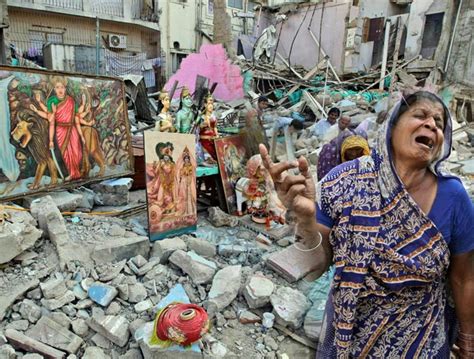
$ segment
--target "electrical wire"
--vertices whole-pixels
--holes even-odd
[[[309,5],[305,14],[305,15],[296,32],[291,44],[288,56],[288,67],[291,68],[291,55],[295,41],[302,26],[305,21],[309,11]]]

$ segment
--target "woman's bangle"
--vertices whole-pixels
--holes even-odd
[[[295,233],[294,238],[295,240],[294,247],[298,250],[302,252],[310,252],[316,249],[321,246],[322,242],[322,236],[320,232],[319,231],[317,232],[319,236],[319,243],[314,247],[310,249],[297,248],[299,247],[296,245],[297,229],[297,224],[295,227]]]

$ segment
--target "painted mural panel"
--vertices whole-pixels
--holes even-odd
[[[195,145],[195,135],[154,131],[145,131],[144,136],[146,171],[146,183],[150,240],[157,240],[176,235],[180,235],[195,230],[197,222],[196,164]]]
[[[131,153],[130,137],[123,82],[117,79],[102,77],[92,78],[60,73],[0,66],[0,200],[18,197],[22,195],[64,187],[76,186],[84,183],[133,173],[133,157]]]
[[[228,212],[230,214],[237,214],[238,210],[235,192],[235,187],[239,178],[246,176],[246,163],[248,159],[246,153],[243,137],[239,135],[218,138],[214,140],[218,160],[219,170],[224,190]]]

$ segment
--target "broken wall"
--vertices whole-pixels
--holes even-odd
[[[443,14],[441,35],[438,44],[435,57],[431,58],[433,60],[440,58],[440,54],[445,53],[447,49],[446,47],[451,31],[451,26],[452,10],[450,5],[451,1],[443,0],[428,0],[424,1],[415,1],[411,4],[409,20],[407,26],[407,35],[405,53],[405,58],[410,59],[415,57],[422,53],[424,33],[428,30],[426,27],[427,21],[427,17],[437,14]],[[417,67],[416,63],[411,67]],[[425,58],[430,57],[425,55]]]
[[[351,72],[364,71],[372,66],[375,47],[379,46],[383,47],[383,38],[378,44],[374,41],[369,41],[363,42],[363,35],[365,19],[386,18],[392,18],[392,24],[395,24],[397,16],[407,14],[409,7],[405,6],[396,5],[387,0],[383,1],[364,0],[359,2],[359,6],[351,6],[348,28],[348,40],[346,44],[346,49],[345,72]],[[353,40],[350,39],[352,35]]]
[[[448,63],[447,76],[448,80],[460,83],[472,87],[474,86],[474,64],[473,55],[474,39],[472,34],[472,30],[474,27],[474,1],[464,1],[461,10],[454,39],[452,51],[449,64]]]
[[[324,55],[319,56],[319,49],[314,40],[309,30],[315,35],[316,39],[321,40],[322,49],[328,54],[333,65],[337,72],[341,73],[343,68],[343,60],[345,41],[345,20],[348,15],[349,6],[346,0],[339,0],[330,3],[318,4],[305,4],[301,6],[294,5],[293,9],[287,13],[287,19],[281,23],[275,24],[275,16],[267,17],[262,13],[257,31],[257,38],[261,34],[263,30],[273,23],[277,30],[277,37],[281,30],[280,38],[277,49],[278,53],[289,62],[292,66],[299,65],[309,70],[317,65]],[[322,31],[320,37],[320,26]]]

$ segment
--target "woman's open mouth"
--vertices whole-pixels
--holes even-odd
[[[426,136],[417,136],[415,139],[416,142],[430,149],[430,150],[433,149],[434,145],[434,141],[430,138]]]

